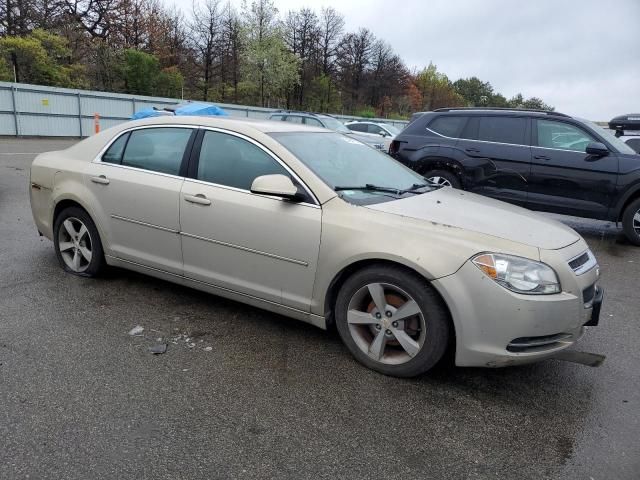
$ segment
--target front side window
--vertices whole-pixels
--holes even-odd
[[[288,115],[285,120],[290,123],[302,124],[303,122],[303,118],[300,116],[296,116]]]
[[[510,117],[488,116],[479,118],[477,140],[519,145],[524,145],[528,143],[525,140],[527,118],[517,117]]]
[[[181,165],[186,146],[192,133],[192,129],[184,128],[148,128],[132,131],[122,158],[122,165],[124,165],[167,174],[179,175]]]
[[[290,176],[286,169],[263,150],[255,145],[241,138],[220,132],[206,131],[203,138],[198,164],[197,179],[217,184],[246,190],[250,190],[252,184],[255,178],[263,175],[278,174]]]
[[[427,128],[441,135],[452,138],[458,138],[467,120],[467,117],[461,116],[439,116],[430,123]]]
[[[284,119],[284,115],[271,115],[270,120],[275,121],[283,121]]]
[[[323,126],[321,122],[316,119],[308,117],[306,117],[304,122],[305,124],[310,126],[321,127]]]
[[[581,152],[585,152],[587,145],[592,142],[596,141],[582,129],[567,123],[548,120],[537,120],[537,145],[542,147]]]
[[[106,163],[119,164],[121,163],[123,154],[129,135],[129,132],[122,135],[114,142],[111,145],[108,149],[103,155],[101,161]]]
[[[367,132],[371,134],[377,134],[379,135],[387,133],[382,129],[382,128],[377,125],[372,124],[368,124],[367,128]]]
[[[367,130],[367,125],[365,124],[351,124],[346,126],[352,131],[361,132],[366,132]]]

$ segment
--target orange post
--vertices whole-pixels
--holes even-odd
[[[100,117],[99,113],[94,113],[94,129],[96,134],[100,132]]]

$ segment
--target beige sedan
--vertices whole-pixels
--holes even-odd
[[[325,328],[333,323],[353,356],[368,367],[389,375],[413,376],[428,370],[440,360],[447,349],[454,349],[457,366],[501,366],[535,361],[549,357],[573,344],[585,332],[585,326],[597,324],[603,292],[597,287],[598,265],[583,239],[572,229],[520,208],[458,190],[432,185],[388,156],[350,138],[323,129],[278,122],[192,117],[162,117],[126,123],[87,139],[66,150],[38,155],[31,168],[31,205],[38,232],[52,240],[61,266],[71,274],[94,277],[107,265],[122,267],[247,303]]]

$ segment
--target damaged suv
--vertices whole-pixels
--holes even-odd
[[[325,328],[334,323],[349,352],[361,363],[384,374],[406,377],[426,372],[440,360],[447,349],[454,349],[457,366],[499,366],[526,363],[548,358],[576,342],[588,326],[597,324],[603,293],[597,284],[599,273],[597,262],[584,240],[572,229],[519,207],[459,190],[437,187],[390,157],[352,138],[325,129],[288,123],[197,117],[160,117],[126,123],[102,132],[67,149],[38,155],[32,164],[30,180],[31,205],[38,232],[52,240],[61,267],[69,273],[93,278],[107,265],[118,266],[240,301]]]

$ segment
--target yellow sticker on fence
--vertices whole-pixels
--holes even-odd
[[[49,99],[42,99],[41,102],[43,106],[49,106]]]

